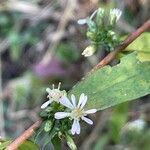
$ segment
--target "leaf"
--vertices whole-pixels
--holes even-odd
[[[53,123],[51,122],[53,121],[49,120],[47,121],[46,121],[44,129],[46,132],[49,132],[52,128]]]
[[[147,52],[143,53],[145,52],[138,52],[137,58],[142,62],[146,61],[150,61],[150,53],[145,53]]]
[[[71,150],[77,150],[77,148],[71,136],[67,134],[66,135],[67,145],[69,146]]]
[[[104,67],[96,71],[92,74],[88,76],[82,81],[78,84],[69,92],[69,97],[72,93],[73,94],[79,98],[79,97],[81,93],[85,93],[88,97],[88,101],[85,107],[88,108],[95,108],[99,110],[101,110],[115,105],[141,97],[150,93],[150,62],[142,62],[138,61],[136,57],[137,57],[136,53],[131,53],[121,59],[121,63],[113,67],[107,66]]]
[[[149,41],[150,37],[150,33],[147,32],[146,34],[146,32],[144,33],[140,36],[132,43],[124,50],[127,51],[137,51],[137,58],[142,62],[146,61],[150,61],[150,50],[149,48],[150,44],[150,39]]]
[[[39,150],[38,146],[36,144],[29,140],[27,140],[22,144],[21,144],[17,150]],[[11,140],[3,140],[5,141],[0,141],[0,150],[2,150],[6,149],[8,145],[13,141]]]
[[[51,141],[55,149],[56,150],[61,150],[61,140],[56,134],[53,139]]]
[[[36,144],[29,140],[25,141],[18,149],[19,150],[39,150],[39,148]]]
[[[0,141],[0,150],[4,150],[11,142],[11,140],[7,140],[3,141]]]
[[[150,37],[150,33],[146,32],[144,33],[140,36],[133,42],[127,47],[125,51],[134,51],[145,52],[149,52],[150,54],[150,48],[149,50],[150,43],[150,39],[149,41]]]

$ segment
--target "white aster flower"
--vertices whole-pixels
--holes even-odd
[[[82,53],[83,56],[84,54],[84,57],[88,57],[93,55],[94,54],[96,50],[95,47],[90,45],[90,46],[87,47]]]
[[[48,93],[47,99],[48,98],[50,99],[47,101],[43,104],[42,103],[41,109],[45,109],[48,105],[54,101],[59,103],[59,99],[63,96],[66,95],[66,91],[62,90],[64,91],[60,91],[60,87],[61,83],[59,83],[58,86],[59,87],[55,89],[54,83],[52,89],[48,88],[46,90]]]
[[[122,14],[122,11],[120,9],[116,8],[112,9],[110,11],[110,22],[112,25],[118,21]]]
[[[92,109],[85,111],[83,108],[85,105],[87,101],[87,96],[83,95],[85,94],[83,92],[80,96],[78,104],[76,104],[76,99],[74,95],[72,93],[71,98],[71,103],[70,100],[65,96],[64,96],[60,99],[60,103],[65,106],[71,110],[70,112],[59,112],[55,113],[55,118],[58,119],[62,119],[66,117],[70,117],[68,118],[73,119],[73,123],[72,125],[71,132],[73,135],[76,134],[80,134],[80,126],[79,122],[80,120],[84,120],[87,123],[91,125],[93,124],[93,121],[90,119],[86,117],[89,114],[95,113],[97,111],[96,109]]]

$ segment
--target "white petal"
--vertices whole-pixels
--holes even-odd
[[[72,93],[71,97],[72,103],[75,108],[76,106],[76,99],[74,95]]]
[[[71,104],[70,100],[65,96],[62,96],[60,100],[60,103],[68,108],[73,109],[75,107]]]
[[[67,112],[57,112],[57,114],[56,112],[54,116],[55,118],[56,119],[62,119],[69,116],[71,114]]]
[[[87,96],[85,96],[80,107],[81,108],[83,108],[85,105],[87,101]]]
[[[80,132],[80,125],[78,120],[74,120],[73,123],[71,130],[72,135],[76,134],[75,133],[79,134]]]
[[[91,114],[97,112],[97,110],[95,109],[91,109],[84,112],[87,114]]]
[[[79,108],[82,103],[83,102],[85,97],[84,93],[83,92],[80,96],[79,101],[77,107]]]
[[[46,92],[50,93],[51,91],[51,89],[50,88],[46,88]]]
[[[86,117],[81,117],[81,119],[85,121],[87,123],[91,125],[93,124],[93,121],[90,119]]]
[[[43,109],[47,107],[52,101],[48,101],[44,103],[43,103],[41,107],[41,109]]]
[[[78,120],[77,122],[77,126],[76,133],[79,134],[80,134],[80,125]]]
[[[78,24],[83,25],[87,23],[87,19],[79,19],[77,22]]]

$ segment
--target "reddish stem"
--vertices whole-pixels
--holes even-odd
[[[107,55],[104,59],[99,62],[91,71],[92,72],[100,68],[101,68],[111,62],[115,57],[118,53],[119,52],[123,50],[137,38],[144,32],[150,28],[150,19],[147,21],[140,27],[134,32],[125,39],[124,42],[114,49],[114,51],[113,51]]]
[[[36,122],[30,127],[14,141],[8,146],[6,150],[16,150],[21,144],[25,142],[25,140],[26,140],[31,136],[32,136],[33,133],[34,135],[35,130],[41,125],[42,121],[43,120],[40,120]]]

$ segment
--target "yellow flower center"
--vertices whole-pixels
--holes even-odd
[[[75,108],[71,113],[71,118],[76,119],[80,119],[83,115],[84,117],[84,110],[83,109]]]

